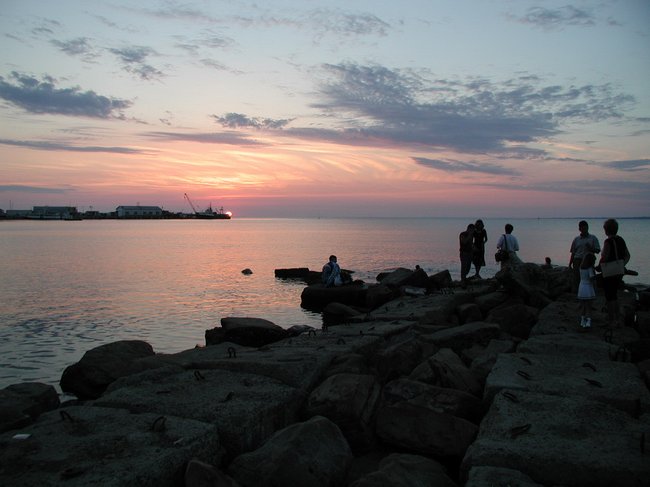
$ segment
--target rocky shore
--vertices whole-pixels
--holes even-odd
[[[0,391],[0,484],[27,486],[333,486],[370,487],[389,486],[650,486],[650,290],[627,287],[618,293],[625,324],[615,329],[607,328],[602,294],[596,298],[593,329],[584,332],[578,325],[578,308],[570,287],[570,270],[528,264],[500,271],[493,279],[474,280],[464,289],[446,271],[429,277],[421,270],[399,269],[379,277],[379,283],[356,283],[329,290],[317,284],[306,285],[301,305],[324,311],[324,328],[297,327],[287,330],[260,318],[224,317],[220,327],[206,331],[206,346],[172,354],[157,354],[147,342],[119,341],[95,348],[62,373],[61,388],[79,399],[61,404],[53,387],[37,383],[15,384]],[[306,269],[276,271],[278,278],[313,278],[313,274]]]

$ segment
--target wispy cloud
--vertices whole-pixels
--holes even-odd
[[[533,191],[556,193],[575,194],[598,195],[617,198],[632,198],[644,201],[649,201],[648,187],[647,183],[642,181],[611,180],[599,179],[591,179],[593,180],[565,181],[559,181],[532,183],[523,185],[518,189],[523,189]],[[501,186],[505,189],[512,189],[512,187],[505,184]]]
[[[192,133],[170,132],[150,132],[143,135],[156,139],[172,141],[187,141],[210,144],[243,145],[263,145],[261,142],[251,139],[247,136],[236,132],[218,133]]]
[[[112,48],[108,51],[117,56],[126,71],[144,80],[154,80],[163,77],[164,73],[146,62],[150,55],[157,55],[156,51],[149,47],[143,46],[131,46],[122,48]]]
[[[501,166],[478,162],[468,161],[455,161],[425,158],[421,157],[413,157],[413,160],[419,165],[430,168],[452,173],[467,172],[500,175],[519,175],[519,172],[511,169],[505,168]]]
[[[253,117],[249,117],[243,114],[235,113],[228,113],[223,116],[212,115],[216,122],[227,128],[244,128],[267,129],[281,129],[294,119],[277,119]]]
[[[565,27],[574,26],[588,27],[596,24],[596,19],[590,11],[568,5],[563,7],[557,8],[533,7],[528,10],[525,15],[519,17],[509,16],[518,22],[539,27],[545,30],[559,30]]]
[[[74,39],[63,41],[54,39],[50,41],[52,45],[56,46],[63,52],[71,56],[80,58],[86,62],[93,62],[98,56],[98,54],[91,44],[89,39],[85,37],[79,37]]]
[[[25,141],[6,139],[0,139],[0,144],[22,147],[36,150],[55,151],[85,152],[98,153],[134,154],[147,154],[151,151],[145,151],[124,147],[81,146],[47,141]]]
[[[316,9],[307,13],[305,24],[321,35],[331,34],[339,36],[386,36],[391,27],[389,23],[385,22],[374,14],[366,13],[355,14],[328,9]]]
[[[650,169],[650,159],[641,159],[637,160],[633,160],[613,161],[604,163],[605,166],[623,171],[629,172],[633,172]]]
[[[198,8],[168,2],[164,7],[156,9],[137,9],[141,12],[162,19],[177,20],[199,24],[232,26],[236,24],[244,28],[264,28],[287,27],[310,32],[318,39],[330,34],[338,37],[385,36],[391,28],[390,24],[373,14],[365,12],[353,13],[343,11],[336,9],[312,9],[304,12],[280,11],[277,7],[267,8],[262,3],[251,6],[249,15],[235,15],[225,14],[221,16],[216,16]]]
[[[0,185],[0,192],[17,192],[34,193],[57,194],[63,194],[71,192],[74,189],[67,187],[42,187],[23,185]]]
[[[111,118],[124,118],[122,111],[130,107],[132,103],[126,100],[106,97],[98,94],[93,91],[81,91],[80,87],[56,88],[56,79],[46,76],[41,80],[31,76],[12,72],[8,80],[0,75],[0,98],[31,113],[42,114],[55,114],[106,119]]]

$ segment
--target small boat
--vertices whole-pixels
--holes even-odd
[[[208,208],[202,211],[198,211],[190,199],[186,192],[184,195],[193,211],[194,211],[194,217],[198,219],[231,219],[232,215],[230,212],[224,211],[223,207],[216,210],[213,210],[211,203]]]
[[[195,217],[199,219],[231,219],[231,214],[224,211],[223,207],[216,210],[213,210],[211,203],[208,208],[201,212],[195,210]]]

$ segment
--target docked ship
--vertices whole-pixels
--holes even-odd
[[[198,219],[231,219],[232,215],[230,212],[226,211],[221,207],[216,210],[212,208],[212,204],[209,205],[208,208],[202,211],[198,211],[190,199],[186,192],[184,195],[194,213],[194,217]]]

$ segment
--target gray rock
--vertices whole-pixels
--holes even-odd
[[[500,306],[495,308],[490,312],[485,321],[492,323],[497,323],[503,331],[514,337],[525,339],[529,337],[530,333],[538,318],[539,312],[537,308],[523,304],[513,304]]]
[[[230,457],[257,447],[277,430],[295,421],[301,404],[305,396],[304,392],[262,375],[218,369],[206,370],[196,369],[164,376],[154,376],[143,374],[139,383],[134,382],[139,377],[131,376],[129,385],[108,392],[94,403],[98,406],[126,409],[134,413],[148,412],[160,415],[182,417],[213,424],[218,427],[222,445]]]
[[[464,364],[458,356],[450,349],[446,348],[442,349],[415,368],[408,378],[410,379],[445,388],[457,389],[474,395],[480,397],[482,393],[482,387],[480,382]]]
[[[402,378],[387,383],[382,392],[382,406],[387,407],[406,402],[415,406],[422,407],[438,412],[444,413],[466,419],[477,424],[482,414],[481,402],[476,396],[459,390],[430,385],[422,382]]]
[[[365,451],[373,443],[373,434],[372,421],[380,393],[380,386],[374,375],[344,374],[338,374],[329,377],[312,392],[307,401],[306,412],[307,416],[323,416],[337,424],[346,438],[353,451]]]
[[[342,373],[359,374],[370,374],[371,370],[367,363],[367,360],[365,356],[359,353],[348,353],[350,354],[345,354],[335,357],[328,368],[325,372],[325,378],[333,375]]]
[[[281,340],[287,336],[286,330],[270,321],[261,318],[247,317],[227,317],[221,319],[221,326],[210,330],[206,330],[205,336],[207,345],[209,346],[225,342],[231,342],[243,346],[254,347],[258,347]]]
[[[520,471],[535,482],[544,485],[567,485],[580,487],[639,486],[647,485],[650,478],[650,464],[647,451],[644,455],[640,450],[641,435],[645,432],[647,437],[647,421],[634,419],[628,414],[603,403],[578,396],[563,397],[537,393],[510,391],[516,394],[517,400],[513,401],[502,394],[496,396],[488,413],[481,424],[479,436],[468,450],[461,466],[461,480],[466,481],[470,470],[480,466],[501,467]]]
[[[190,460],[185,471],[184,484],[189,487],[239,487],[238,483],[223,472],[214,466],[194,458]]]
[[[313,390],[308,399],[306,409],[308,416],[323,416],[337,423],[352,420],[368,425],[379,397],[380,387],[375,377],[371,375],[349,374],[344,373],[331,376]]]
[[[500,290],[480,295],[475,298],[475,302],[483,314],[487,316],[490,311],[496,307],[506,302],[510,297],[508,293],[502,290]]]
[[[395,293],[388,286],[381,284],[376,285],[372,285],[368,286],[366,295],[365,306],[367,309],[371,310],[375,309],[391,300],[395,297]]]
[[[450,272],[448,270],[444,270],[436,273],[428,277],[426,288],[432,291],[440,290],[451,287],[453,283]]]
[[[360,307],[365,306],[368,287],[362,283],[354,283],[352,284],[327,288],[320,284],[313,284],[303,289],[301,296],[301,307],[312,310],[319,311],[323,309],[328,303],[337,302],[348,305]]]
[[[300,279],[305,280],[309,277],[310,273],[309,268],[305,267],[301,267],[298,268],[275,269],[274,274],[276,278],[287,279]]]
[[[390,454],[380,462],[379,469],[352,483],[349,487],[384,487],[388,486],[395,487],[429,486],[442,487],[458,487],[448,475],[445,468],[439,463],[431,459],[422,456],[405,454]]]
[[[488,486],[493,487],[544,487],[543,485],[533,481],[531,478],[521,472],[509,468],[485,466],[480,466],[476,467],[472,467],[469,472],[469,477],[464,487],[484,487]]]
[[[522,298],[526,304],[541,309],[551,303],[552,287],[549,282],[548,276],[540,266],[532,263],[522,263],[521,265],[513,266],[509,266],[499,271],[495,277],[504,287],[509,294]]]
[[[60,404],[59,398],[55,389],[50,385],[39,383],[21,383],[11,385],[0,391],[0,432],[22,427],[32,422],[42,413],[58,408]]]
[[[464,304],[473,302],[473,296],[469,293],[458,293],[460,294],[433,295],[428,299],[429,303],[423,304],[423,308],[422,312],[418,314],[419,324],[434,325],[443,325],[453,323],[457,320],[456,309],[460,306]]]
[[[615,347],[593,334],[587,334],[558,333],[532,336],[518,345],[517,351],[524,354],[547,355],[555,355],[581,357],[585,361],[595,361],[608,360]]]
[[[511,353],[515,351],[516,345],[514,341],[508,340],[491,340],[487,347],[471,361],[470,369],[475,377],[478,377],[483,384],[496,362],[499,355],[503,353]]]
[[[363,313],[349,306],[341,303],[333,302],[326,305],[323,310],[323,315],[331,319],[345,320],[345,319],[359,316]]]
[[[484,397],[488,401],[502,390],[509,390],[517,395],[519,391],[541,392],[553,396],[578,396],[605,403],[633,415],[637,416],[642,412],[650,411],[650,392],[645,388],[637,367],[630,363],[603,361],[587,361],[581,356],[540,355],[514,353],[512,354],[501,354],[486,381]]]
[[[476,322],[482,321],[483,316],[479,307],[474,303],[466,303],[459,306],[456,311],[458,316],[459,322],[462,325],[467,323]]]
[[[304,333],[314,332],[318,331],[315,328],[309,325],[293,325],[286,330],[288,337],[298,336]]]
[[[431,334],[423,335],[422,340],[435,346],[441,348],[451,348],[455,353],[459,354],[464,350],[476,344],[487,345],[493,339],[498,337],[500,333],[500,327],[494,323],[478,322],[474,322],[455,327],[451,327]]]
[[[403,402],[388,406],[380,406],[377,413],[376,430],[377,435],[387,444],[428,456],[447,457],[462,457],[477,434],[478,427],[469,421],[438,410],[408,402]]]
[[[421,361],[424,354],[422,342],[419,335],[412,333],[405,333],[391,339],[382,349],[377,351],[374,358],[375,362],[375,366],[381,379],[385,381],[395,378],[402,375],[408,375],[418,364]]]
[[[13,439],[13,432],[0,435],[0,483],[7,486],[40,487],[47,485],[64,485],[74,487],[93,485],[121,487],[127,485],[158,486],[175,486],[182,482],[186,463],[192,457],[219,462],[221,457],[218,433],[214,425],[171,416],[160,417],[154,414],[131,414],[121,409],[78,406],[45,413],[32,425],[20,431],[31,436],[23,440]]]
[[[404,268],[398,268],[388,273],[380,274],[377,278],[383,285],[393,289],[398,289],[402,286],[408,285],[412,285],[412,281],[414,281],[415,271]],[[426,273],[424,273],[424,280],[426,280]]]
[[[63,391],[75,395],[80,399],[94,399],[100,396],[109,384],[118,378],[141,371],[145,368],[142,364],[138,363],[137,359],[153,356],[154,352],[152,347],[147,342],[136,340],[126,340],[106,344],[87,351],[79,362],[68,367],[64,371],[60,381],[60,385]]]
[[[274,486],[317,487],[334,487],[343,485],[347,469],[352,460],[352,453],[339,428],[328,419],[317,416],[305,422],[293,424],[275,433],[265,444],[255,451],[243,454],[234,459],[228,468],[228,473],[244,487],[270,487]]]

